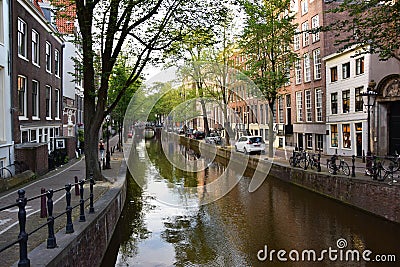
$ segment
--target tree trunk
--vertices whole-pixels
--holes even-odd
[[[269,128],[268,133],[268,157],[272,158],[274,156],[273,153],[273,149],[274,137],[273,120],[273,110],[272,110],[270,105],[268,105],[269,120],[268,123]]]
[[[224,113],[224,120],[225,138],[225,146],[230,146],[230,134],[232,131],[232,130],[228,121],[227,112],[227,106],[228,105],[224,104],[223,115]]]
[[[204,128],[205,136],[209,136],[209,127],[208,122],[207,115],[206,111],[207,112],[205,103],[203,99],[200,99],[202,110],[203,118]]]
[[[102,176],[99,164],[98,151],[98,134],[99,128],[94,126],[95,125],[85,125],[85,154],[86,174],[88,178],[90,174],[93,174],[95,180],[103,180],[103,176]]]

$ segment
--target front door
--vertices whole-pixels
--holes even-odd
[[[304,148],[303,141],[303,135],[302,133],[298,133],[298,149],[302,150]]]
[[[362,134],[361,132],[357,132],[356,135],[356,150],[357,156],[362,156]]]
[[[392,102],[390,107],[389,126],[389,151],[390,155],[394,155],[396,153],[394,152],[400,153],[400,101],[395,101],[397,102]]]

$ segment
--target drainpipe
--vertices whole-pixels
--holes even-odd
[[[8,58],[8,74],[10,78],[9,80],[10,90],[10,102],[11,124],[11,142],[13,146],[14,144],[14,118],[13,99],[14,101],[13,92],[13,78],[12,76],[13,72],[12,68],[13,66],[13,62],[11,58],[13,46],[12,36],[13,34],[12,30],[13,28],[13,0],[9,0],[9,34],[8,39],[9,37]],[[10,165],[12,164],[11,159],[11,153],[9,153],[9,159]],[[15,160],[15,153],[13,153],[14,160]]]

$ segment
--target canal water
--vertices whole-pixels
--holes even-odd
[[[268,177],[257,191],[249,193],[248,189],[252,174],[250,170],[240,175],[240,179],[230,192],[221,198],[206,205],[200,205],[203,195],[209,193],[202,190],[195,190],[196,186],[218,178],[224,173],[237,179],[238,174],[226,168],[226,162],[211,162],[202,158],[195,152],[178,145],[175,149],[164,149],[157,139],[136,142],[131,152],[131,159],[135,167],[128,179],[128,194],[126,204],[103,262],[101,266],[400,266],[400,229],[399,225],[281,181],[273,177]],[[169,161],[165,154],[170,152],[182,154],[187,160],[206,166],[204,170],[193,172],[182,171]],[[395,256],[396,262],[377,262],[377,260],[394,260]]]

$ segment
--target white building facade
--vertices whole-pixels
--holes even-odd
[[[347,51],[330,55],[324,58],[326,66],[326,141],[327,146],[326,154],[330,155],[335,154],[346,156],[363,156],[367,154],[368,148],[368,130],[370,133],[371,151],[375,154],[380,154],[384,151],[377,152],[378,141],[376,129],[382,128],[386,129],[389,127],[387,123],[378,119],[378,110],[381,109],[383,98],[379,88],[383,86],[382,82],[387,77],[399,72],[399,64],[394,60],[384,61],[380,61],[378,56],[369,54],[358,54],[362,49],[352,49]],[[369,82],[373,80],[379,85],[374,88],[378,95],[375,106],[370,108],[370,129],[368,129],[368,107],[364,105],[363,99],[361,93],[366,92]],[[382,140],[388,138],[382,134]]]
[[[14,149],[12,135],[12,117],[11,112],[12,108],[11,101],[11,79],[9,66],[10,44],[9,34],[10,24],[10,1],[6,0],[0,0],[0,108],[0,169],[6,167],[14,162]],[[3,177],[10,175],[7,171],[3,169],[5,171],[0,171],[0,176]]]

